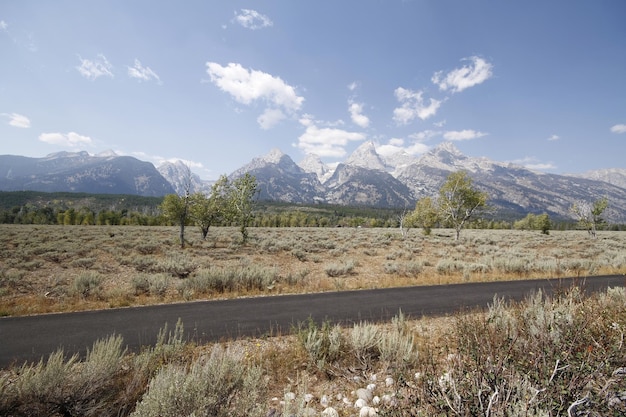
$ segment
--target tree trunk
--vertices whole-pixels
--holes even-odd
[[[180,221],[180,236],[181,248],[184,249],[185,245],[184,235],[185,223],[185,218],[181,218]]]

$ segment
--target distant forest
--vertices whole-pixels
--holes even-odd
[[[59,192],[50,193],[34,191],[18,191],[14,192],[0,192],[0,224],[110,225],[167,226],[172,224],[163,216],[160,207],[164,197],[147,197],[132,195],[98,194]],[[415,207],[397,209],[362,207],[351,207],[322,204],[316,205],[297,205],[289,203],[258,201],[255,205],[254,220],[251,227],[381,227],[392,228],[399,227],[400,218],[403,212],[410,211]],[[512,215],[507,216],[500,213],[499,217],[477,219],[469,226],[473,228],[496,229],[511,229],[521,217]],[[576,225],[575,221],[552,220],[552,230],[574,229]],[[626,230],[626,225],[605,225],[605,228],[613,230]],[[214,226],[229,226],[227,223]]]

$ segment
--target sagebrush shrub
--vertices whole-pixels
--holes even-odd
[[[345,341],[343,336],[341,327],[337,325],[333,326],[328,322],[324,322],[320,328],[314,321],[309,320],[306,326],[300,326],[297,333],[301,344],[308,355],[309,363],[321,371],[326,371],[328,367],[338,361],[342,355],[345,347]]]
[[[265,416],[264,399],[266,388],[261,369],[255,366],[249,366],[244,363],[242,353],[223,349],[216,345],[208,358],[200,358],[188,366],[173,364],[162,367],[150,382],[148,389],[131,415],[138,417],[147,417],[210,416],[214,417],[227,416]]]
[[[117,406],[115,402],[119,387],[118,375],[121,371],[125,353],[122,338],[118,336],[112,336],[106,339],[95,342],[92,349],[88,351],[86,358],[82,363],[76,354],[66,359],[62,350],[57,351],[49,356],[46,362],[42,359],[35,365],[24,364],[15,375],[8,375],[0,379],[0,415],[23,416],[45,415],[88,416],[115,415]]]
[[[70,294],[83,298],[87,298],[91,297],[98,298],[102,296],[103,286],[102,287],[103,278],[99,273],[91,271],[83,272],[74,279],[70,287]]]
[[[325,273],[330,277],[336,277],[349,275],[353,273],[356,266],[356,262],[352,260],[346,260],[341,263],[333,263],[325,267]]]
[[[438,359],[429,352],[429,356],[422,366],[425,371],[419,387],[410,393],[411,401],[422,404],[420,409],[427,414],[451,413],[457,415],[527,415],[532,416],[555,415],[624,415],[626,407],[619,394],[626,388],[626,375],[621,376],[625,361],[623,350],[626,315],[624,308],[626,297],[623,289],[613,290],[605,295],[585,299],[579,290],[573,289],[550,297],[538,292],[519,304],[508,304],[499,299],[494,300],[487,313],[463,315],[457,318],[447,354],[443,351],[445,360]]]

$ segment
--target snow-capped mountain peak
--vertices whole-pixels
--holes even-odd
[[[307,154],[303,160],[298,163],[298,166],[306,172],[315,174],[322,183],[326,182],[331,176],[334,171],[335,170],[323,163],[319,156],[315,154]]]
[[[281,160],[287,154],[285,154],[280,150],[281,149],[275,148],[265,155],[261,157],[262,160],[269,163],[279,164]]]
[[[358,147],[348,158],[345,163],[348,165],[352,165],[370,169],[374,169],[386,171],[386,166],[379,154],[376,151],[375,144],[371,141],[367,141]]]
[[[420,157],[418,161],[420,164],[448,171],[464,170],[470,172],[487,171],[491,171],[497,166],[503,166],[503,164],[495,162],[485,157],[475,158],[464,155],[455,145],[450,142],[444,142],[439,145]]]

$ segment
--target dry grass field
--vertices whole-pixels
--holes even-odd
[[[0,315],[18,315],[106,308],[205,299],[417,285],[443,284],[447,283],[626,273],[626,232],[601,232],[596,240],[589,239],[586,233],[576,231],[554,232],[548,235],[528,231],[464,230],[458,243],[450,230],[434,230],[431,236],[423,236],[420,230],[412,230],[405,239],[397,229],[339,228],[250,228],[250,240],[244,247],[240,244],[238,230],[229,228],[212,228],[206,241],[202,241],[196,228],[187,228],[188,246],[180,249],[176,228],[120,226],[58,226],[0,225]]]
[[[574,290],[551,299],[537,293],[521,303],[507,304],[496,299],[488,311],[433,319],[407,320],[400,315],[387,324],[357,323],[350,329],[328,324],[305,323],[291,335],[231,341],[199,346],[183,342],[181,328],[164,330],[156,345],[130,355],[119,337],[111,336],[96,343],[84,359],[64,357],[61,351],[35,364],[19,365],[0,372],[0,416],[180,416],[421,416],[444,415],[473,416],[587,416],[624,415],[626,411],[626,290],[612,289],[587,299]],[[456,243],[450,230],[436,230],[428,237],[413,229],[406,239],[395,229],[251,228],[249,244],[239,245],[237,229],[212,228],[207,241],[200,240],[195,229],[188,228],[189,245],[181,250],[175,228],[74,226],[0,226],[0,312],[6,316],[242,296],[478,281],[626,273],[626,232],[601,232],[595,241],[582,232],[553,232],[548,236],[535,232],[466,229]]]

